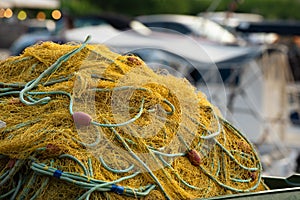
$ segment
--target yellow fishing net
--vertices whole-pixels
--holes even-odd
[[[8,58],[0,63],[0,199],[146,199],[187,199],[204,198],[237,193],[261,191],[267,189],[261,178],[262,168],[257,154],[251,143],[237,130],[221,116],[215,107],[210,104],[202,93],[197,91],[184,79],[154,72],[139,58],[133,55],[120,55],[112,52],[106,47],[101,45],[75,44],[61,45],[49,42],[45,42],[27,48],[22,55]]]

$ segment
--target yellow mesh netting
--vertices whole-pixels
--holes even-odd
[[[49,41],[27,48],[22,55],[8,58],[0,63],[0,199],[132,199],[136,198],[147,199],[191,199],[246,192],[253,192],[267,189],[261,178],[261,163],[251,143],[237,130],[219,115],[217,110],[209,103],[201,92],[197,92],[186,80],[167,75],[161,75],[152,71],[141,59],[132,55],[123,56],[112,52],[103,45],[73,44],[59,45]]]

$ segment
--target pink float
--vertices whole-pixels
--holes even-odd
[[[73,119],[76,126],[89,126],[92,120],[91,116],[86,113],[82,112],[74,112],[73,115]]]

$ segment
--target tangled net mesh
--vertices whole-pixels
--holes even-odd
[[[26,48],[22,55],[8,58],[0,63],[0,199],[146,199],[192,199],[247,192],[254,192],[268,189],[261,177],[262,168],[259,158],[252,145],[242,134],[223,118],[214,106],[210,104],[202,93],[195,90],[186,80],[153,72],[141,59],[133,55],[120,55],[111,51],[103,45],[75,44],[58,45],[49,41]]]

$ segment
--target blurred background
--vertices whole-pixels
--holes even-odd
[[[19,55],[26,47],[42,41],[53,41],[61,44],[73,41],[82,42],[88,34],[92,36],[92,43],[103,43],[119,53],[133,53],[145,60],[153,69],[162,68],[177,76],[186,78],[198,89],[206,94],[209,100],[219,107],[225,117],[245,134],[255,145],[261,156],[265,175],[287,176],[300,171],[300,83],[300,0],[184,0],[128,0],[124,1],[116,0],[105,1],[100,0],[0,0],[0,61],[10,56]]]

